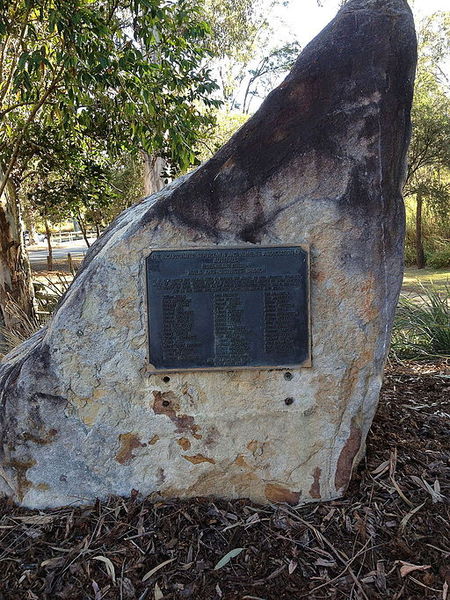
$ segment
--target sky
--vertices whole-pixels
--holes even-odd
[[[291,0],[287,0],[284,6],[279,6],[272,10],[272,26],[276,39],[272,39],[275,45],[289,41],[298,40],[302,49],[334,18],[339,9],[339,0]],[[417,29],[420,21],[438,11],[450,11],[450,0],[408,0],[413,11]],[[254,97],[251,101],[251,112],[255,111],[262,102],[262,98]],[[450,80],[450,59],[443,66],[443,71]],[[284,78],[287,73],[283,73],[275,83],[277,86]],[[238,100],[242,101],[239,94]]]
[[[334,18],[339,9],[340,0],[300,0],[285,0],[286,6],[277,6],[271,10],[271,27],[273,34],[271,41],[274,47],[297,39],[302,49]],[[408,0],[413,11],[417,29],[418,29],[420,21],[438,11],[450,11],[450,0]],[[253,97],[251,101],[250,112],[254,113],[264,99],[260,97]],[[447,79],[450,80],[450,58],[442,66]],[[238,95],[238,102],[242,103],[243,91],[248,80],[246,79],[240,89]],[[280,83],[285,77],[287,73],[282,73],[274,83],[274,87]],[[266,0],[268,6],[272,0]]]
[[[334,16],[339,8],[339,0],[322,0],[323,7],[318,6],[317,0],[290,0],[288,6],[278,8],[276,15],[282,22],[281,27],[285,30],[281,33],[283,38],[289,36],[289,33],[295,36],[303,48]],[[417,24],[422,18],[440,10],[445,11],[450,11],[450,0],[415,0],[410,2]]]

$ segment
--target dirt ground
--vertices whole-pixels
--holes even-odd
[[[2,500],[0,526],[0,599],[5,600],[155,600],[168,599],[220,600],[375,599],[410,600],[429,599],[450,600],[450,527],[448,498],[450,489],[450,363],[390,366],[387,371],[379,409],[368,440],[366,458],[360,465],[346,494],[341,500],[297,508],[285,505],[261,507],[244,500],[230,502],[203,498],[186,501],[160,501],[140,498],[137,491],[130,499],[114,499],[91,507],[41,511],[24,510]]]

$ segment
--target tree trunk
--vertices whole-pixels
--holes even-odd
[[[156,192],[161,190],[165,186],[165,182],[162,176],[163,171],[166,164],[165,160],[163,158],[148,154],[143,151],[144,171],[144,192],[145,196],[149,196]]]
[[[29,234],[29,242],[32,246],[38,244],[39,240],[37,231],[35,225],[36,216],[33,213],[32,209],[28,206],[23,208],[23,217],[24,225]]]
[[[23,229],[20,210],[12,184],[8,182],[0,199],[0,326],[5,326],[8,330],[21,329],[20,317],[18,311],[25,314],[29,319],[34,320],[36,315],[33,302],[34,296],[29,262],[24,248]],[[12,301],[16,308],[12,312],[9,307]]]
[[[83,237],[88,248],[90,247],[90,245],[87,234],[87,229],[85,224],[81,216],[80,212],[77,217],[78,223],[80,227]]]
[[[422,227],[422,220],[423,198],[422,193],[418,192],[416,196],[416,232],[415,230],[416,260],[417,268],[422,270],[425,266],[425,255],[423,246]]]
[[[52,233],[50,227],[50,226],[47,220],[45,220],[45,227],[47,242],[48,249],[48,253],[47,260],[48,270],[51,271],[53,270],[53,261],[52,246],[51,239]]]

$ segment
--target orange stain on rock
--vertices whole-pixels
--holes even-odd
[[[191,446],[191,442],[186,438],[182,437],[182,438],[177,439],[177,443],[180,445],[183,450],[188,450]]]
[[[193,425],[192,428],[192,434],[194,438],[198,439],[202,439],[203,436],[202,435],[197,433],[197,432],[200,428],[201,427],[197,425]]]
[[[167,392],[153,391],[154,400],[153,405],[153,410],[155,414],[159,414],[168,416],[172,420],[176,418],[177,412],[180,408],[179,403],[175,394],[171,391]]]
[[[147,446],[141,442],[138,435],[134,433],[130,432],[129,433],[121,434],[119,436],[120,447],[118,452],[115,457],[116,461],[123,465],[129,463],[135,456],[132,451],[138,448]]]
[[[148,442],[148,445],[153,445],[157,443],[160,439],[159,435],[155,434]]]
[[[362,313],[365,318],[369,321],[373,320],[378,317],[380,311],[377,307],[375,301],[375,281],[373,276],[361,286],[361,297],[363,300],[362,309]]]
[[[5,465],[7,467],[12,467],[14,470],[16,475],[18,486],[18,496],[20,501],[22,501],[26,493],[31,486],[32,488],[32,483],[27,477],[27,471],[37,463],[33,458],[29,460],[13,460]]]
[[[153,391],[154,400],[153,405],[153,410],[155,414],[162,414],[167,416],[176,426],[176,432],[181,433],[189,432],[199,440],[202,436],[197,433],[199,426],[194,423],[194,417],[183,414],[177,414],[180,409],[180,405],[176,396],[172,391],[167,392]]]
[[[215,460],[211,458],[203,456],[202,454],[197,454],[193,456],[191,456],[183,455],[183,458],[194,464],[197,464],[207,462],[213,464],[215,464]]]
[[[322,272],[314,272],[314,270],[311,274],[311,279],[315,280],[315,281],[320,283],[326,280],[326,275]]]
[[[36,444],[41,445],[46,445],[52,443],[54,439],[58,432],[56,429],[50,429],[45,436],[41,437],[35,435],[28,432],[21,434],[22,439],[27,441],[31,441]]]
[[[320,467],[316,467],[313,472],[312,474],[313,478],[313,483],[310,489],[309,493],[311,497],[317,499],[321,498],[320,489],[320,483],[321,469]]]
[[[258,444],[256,440],[251,440],[247,445],[247,449],[254,454],[257,448]]]
[[[335,487],[337,491],[348,486],[350,480],[353,466],[354,459],[359,450],[362,436],[361,429],[352,422],[349,436],[340,454],[337,464],[335,478]]]
[[[266,484],[264,492],[267,499],[272,502],[285,502],[293,505],[298,504],[301,496],[301,492],[294,492],[285,487],[278,484],[268,483],[270,484]]]
[[[159,490],[160,494],[164,497],[194,496],[223,495],[225,490],[233,490],[233,497],[239,497],[244,498],[249,496],[255,489],[259,489],[260,479],[253,472],[241,471],[231,474],[213,466],[207,469],[199,470],[197,480],[188,487],[175,487],[171,486],[163,487]]]
[[[236,457],[236,458],[233,462],[234,465],[245,468],[251,468],[249,464],[246,461],[243,455],[241,454]]]
[[[36,489],[40,491],[47,491],[51,488],[50,487],[47,483],[42,482],[34,486],[35,488]]]

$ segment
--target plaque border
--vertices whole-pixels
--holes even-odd
[[[312,368],[312,334],[311,295],[311,263],[310,244],[289,243],[279,244],[260,245],[252,244],[248,245],[210,246],[160,247],[151,249],[144,259],[145,268],[144,269],[145,286],[146,322],[145,332],[146,342],[146,372],[149,374],[162,375],[170,373],[208,372],[253,371],[263,371],[278,370],[291,371],[303,368]],[[308,316],[308,356],[302,363],[291,365],[238,366],[214,367],[170,368],[156,368],[150,361],[149,355],[150,351],[150,308],[148,296],[148,279],[147,260],[152,253],[162,251],[218,250],[230,250],[276,248],[288,248],[290,247],[298,247],[305,251],[307,255],[307,294]]]

